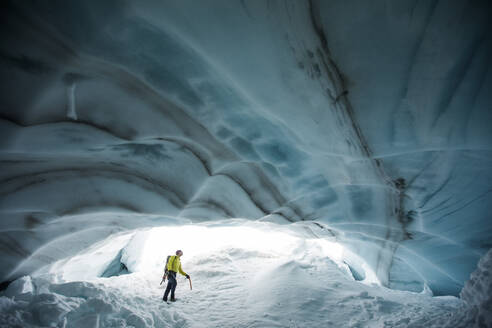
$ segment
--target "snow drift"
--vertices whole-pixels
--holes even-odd
[[[185,225],[181,227],[162,227],[127,234],[100,242],[72,259],[58,262],[46,271],[16,280],[0,298],[0,324],[27,327],[47,326],[54,327],[233,327],[442,327],[449,326],[453,313],[463,306],[463,302],[454,297],[433,297],[429,294],[399,291],[383,288],[366,280],[362,282],[355,281],[342,257],[345,251],[335,244],[309,235],[304,224],[280,227],[273,224],[253,224],[241,219],[217,224]],[[161,300],[165,287],[159,285],[165,256],[178,239],[188,247],[182,259],[184,269],[193,276],[193,291],[189,289],[184,277],[178,277],[177,303],[167,304]],[[126,264],[130,273],[103,278],[99,275],[118,249],[124,250],[120,260]],[[201,241],[196,239],[197,233],[202,237]]]

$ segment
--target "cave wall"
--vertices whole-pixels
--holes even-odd
[[[75,253],[94,242],[122,230],[164,224],[176,217],[196,221],[238,217],[287,223],[302,221],[318,223],[330,236],[365,258],[384,284],[394,288],[420,291],[426,282],[436,294],[457,294],[482,254],[489,250],[492,231],[489,215],[491,192],[491,72],[490,4],[486,1],[423,2],[353,1],[146,1],[138,2],[94,1],[4,2],[0,46],[1,93],[0,190],[2,280],[9,280]]]

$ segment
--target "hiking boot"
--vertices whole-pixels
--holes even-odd
[[[165,302],[167,302],[167,298],[165,298],[161,299]]]
[[[175,302],[178,300],[175,298],[171,298],[170,300],[171,302]]]

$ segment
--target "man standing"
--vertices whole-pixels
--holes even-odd
[[[171,297],[170,302],[176,302],[175,295],[175,291],[177,284],[176,276],[177,272],[181,273],[183,275],[188,279],[191,277],[183,271],[181,267],[180,257],[184,254],[181,250],[177,250],[175,256],[171,256],[168,261],[166,266],[168,273],[168,283],[163,297],[163,301],[167,302],[168,298],[169,292],[171,292]]]

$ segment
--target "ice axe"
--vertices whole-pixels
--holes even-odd
[[[191,279],[188,275],[188,278],[187,278],[189,281],[190,286],[190,290],[192,290],[192,284]]]
[[[164,275],[160,283],[161,286],[162,284],[166,279],[167,275]]]

